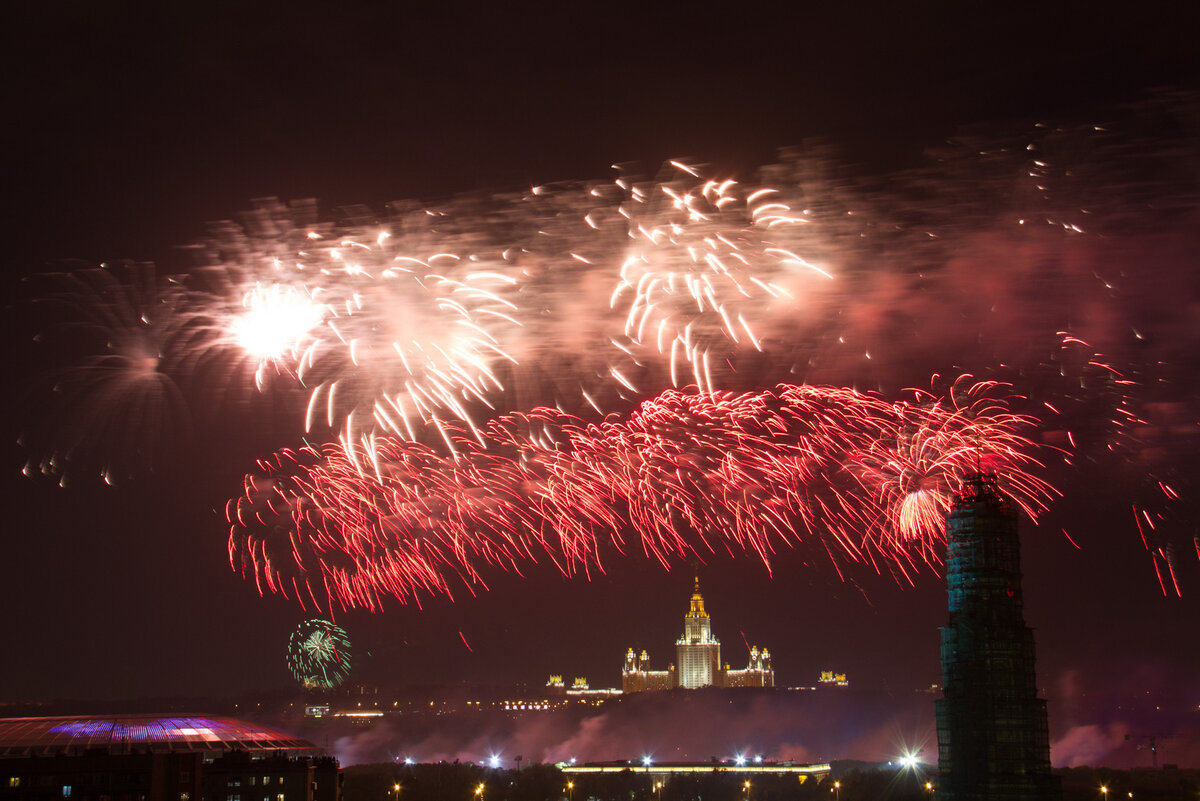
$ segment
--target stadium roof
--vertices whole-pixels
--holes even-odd
[[[111,754],[191,752],[286,752],[292,755],[314,754],[319,750],[313,743],[269,726],[230,718],[201,716],[124,715],[120,716],[44,717],[0,719],[0,756],[46,756],[60,754],[78,754],[88,750],[98,749]]]

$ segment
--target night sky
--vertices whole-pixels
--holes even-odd
[[[259,594],[228,569],[224,505],[258,457],[299,442],[297,398],[246,392],[236,404],[212,404],[197,437],[165,431],[167,457],[150,473],[110,486],[21,476],[30,454],[16,439],[48,416],[40,397],[55,346],[32,342],[45,329],[28,276],[122,260],[155,263],[164,276],[188,268],[187,246],[205,238],[210,221],[233,218],[257,197],[316,198],[323,209],[408,199],[441,204],[465,192],[516,192],[545,182],[607,179],[611,163],[635,163],[648,176],[673,157],[747,179],[789,146],[831,144],[839,162],[881,176],[920,165],[926,152],[962,130],[1027,130],[1039,119],[1092,121],[1145,98],[1154,87],[1197,90],[1196,11],[1178,3],[1141,3],[1109,16],[1098,5],[794,4],[784,15],[759,5],[647,10],[600,4],[438,6],[395,3],[353,8],[303,4],[66,4],[14,12],[6,28],[4,220],[5,351],[10,360],[3,487],[8,505],[0,599],[9,629],[0,680],[2,701],[224,694],[288,686],[283,654],[288,634],[304,615],[291,601]],[[1187,497],[1171,525],[1183,597],[1165,597],[1129,512],[1139,467],[1117,460],[1049,471],[1064,495],[1038,528],[1023,523],[1026,614],[1039,642],[1039,680],[1051,702],[1052,725],[1175,726],[1200,703],[1200,570],[1192,543],[1195,503]],[[567,579],[550,564],[530,565],[525,576],[486,570],[487,590],[339,616],[360,655],[358,679],[387,684],[466,680],[540,685],[550,673],[588,676],[594,686],[616,686],[625,648],[647,648],[657,668],[671,661],[692,579],[686,560],[666,572],[634,547],[605,559],[605,574]],[[841,580],[817,548],[777,553],[770,572],[753,556],[710,555],[701,570],[705,596],[727,661],[742,666],[742,640],[772,649],[779,685],[810,684],[824,667],[844,671],[859,685],[902,692],[940,682],[937,627],[945,622],[944,582],[927,568],[912,587],[861,568]],[[1138,318],[1174,343],[1144,353],[1149,362],[1169,353],[1176,377],[1195,367],[1196,285],[1175,280],[1195,270],[1195,196],[1189,213],[1160,224],[1152,239],[1129,230],[1090,251],[1138,264]],[[1173,451],[1181,487],[1194,478],[1195,393],[1185,385],[1170,396],[1186,422]],[[944,364],[879,367],[863,384],[887,392]],[[1189,131],[1173,130],[1174,141],[1198,143],[1194,99]]]

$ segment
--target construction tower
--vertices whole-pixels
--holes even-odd
[[[949,621],[940,631],[944,697],[936,705],[939,768],[938,797],[962,801],[1036,801],[1062,798],[1060,779],[1051,773],[1046,702],[1037,696],[1034,637],[1024,622],[1016,510],[999,489],[994,474],[973,474],[966,478],[947,517],[947,580]]]

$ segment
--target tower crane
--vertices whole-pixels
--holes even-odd
[[[1158,769],[1157,740],[1163,737],[1159,735],[1135,734],[1126,734],[1125,737],[1126,742],[1134,739],[1145,740],[1148,742],[1136,745],[1137,751],[1148,748],[1152,756],[1152,764],[1154,769]]]

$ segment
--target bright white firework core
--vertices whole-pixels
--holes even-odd
[[[252,356],[261,359],[278,359],[296,350],[300,341],[322,321],[322,310],[307,295],[292,288],[284,288],[277,284],[266,287],[258,286],[242,300],[246,311],[233,321],[233,333],[236,343]]]

